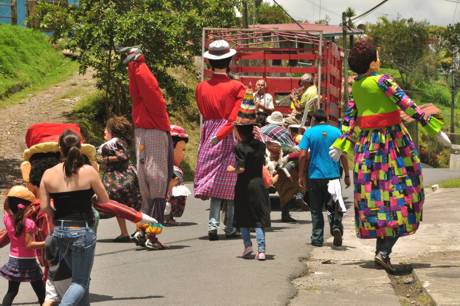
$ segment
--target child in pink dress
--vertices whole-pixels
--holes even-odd
[[[44,248],[44,242],[35,242],[36,225],[31,219],[27,218],[28,209],[31,203],[35,198],[32,192],[23,186],[14,186],[9,190],[4,206],[4,215],[3,219],[10,242],[10,249],[9,260],[0,270],[0,275],[8,280],[8,290],[3,298],[2,305],[11,305],[18,292],[19,288],[21,282],[30,282],[37,296],[40,305],[44,302],[45,294],[45,286],[42,277],[42,272],[37,262],[35,249]]]

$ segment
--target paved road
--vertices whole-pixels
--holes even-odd
[[[239,258],[243,250],[242,241],[238,239],[213,241],[207,241],[207,225],[208,203],[192,199],[188,203],[183,217],[177,220],[183,222],[182,226],[167,228],[160,238],[170,247],[166,251],[147,251],[139,248],[132,244],[116,244],[108,241],[117,235],[117,225],[114,219],[102,221],[99,228],[95,262],[92,274],[91,293],[92,302],[97,305],[283,305],[296,293],[289,281],[305,270],[305,265],[299,262],[299,258],[308,256],[311,247],[305,243],[310,231],[309,212],[297,212],[292,215],[302,221],[300,224],[279,223],[280,215],[279,211],[272,212],[272,230],[266,234],[268,260],[264,262]],[[29,284],[22,284],[16,303],[30,303],[35,301],[34,294]],[[7,261],[7,249],[1,249],[0,254],[1,265]],[[0,278],[0,294],[6,291],[7,282]]]
[[[92,302],[99,305],[284,305],[296,292],[289,281],[305,271],[306,267],[299,262],[299,258],[308,257],[312,247],[305,243],[310,234],[310,214],[305,212],[297,212],[292,215],[302,222],[295,224],[279,223],[280,215],[278,211],[272,212],[273,229],[267,233],[268,261],[262,262],[238,258],[242,251],[242,243],[240,239],[209,242],[207,238],[207,213],[208,203],[191,199],[182,218],[183,225],[166,229],[161,238],[170,247],[166,251],[148,251],[138,248],[131,244],[113,244],[109,240],[118,234],[115,219],[103,220],[99,228],[95,262],[92,274],[91,292]],[[451,171],[443,169],[425,169],[425,184],[429,185],[443,179],[460,176],[460,171]],[[35,301],[33,292],[29,285],[24,283],[15,302],[21,305],[27,305]],[[6,249],[1,249],[0,254],[0,263],[6,262],[8,254]],[[6,281],[0,279],[0,293],[6,292]],[[352,188],[343,191],[348,200],[352,198]]]

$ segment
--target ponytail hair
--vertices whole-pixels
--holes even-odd
[[[25,226],[24,223],[24,217],[26,209],[31,203],[30,201],[16,197],[6,197],[4,204],[4,211],[12,213],[14,221],[15,231],[15,236],[18,237],[22,234]]]
[[[66,130],[59,138],[59,145],[64,158],[64,169],[66,177],[71,177],[72,175],[77,173],[78,169],[85,165],[83,155],[81,152],[81,139],[79,135],[74,132],[70,130]]]

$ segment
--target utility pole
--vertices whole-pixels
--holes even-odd
[[[243,0],[243,28],[248,28],[249,23],[248,11],[248,7],[247,0]]]
[[[451,75],[451,119],[450,131],[453,135],[455,132],[455,99],[457,91],[456,76],[459,66],[459,52],[458,48],[455,48],[452,53],[452,56]]]
[[[348,69],[347,60],[348,56],[347,45],[346,46],[347,40],[347,31],[346,26],[347,28],[346,20],[346,16],[345,12],[342,12],[342,46],[344,54],[343,63],[343,76],[344,84],[343,89],[344,87],[344,92],[343,96],[344,98],[344,102],[347,103],[349,99],[348,92]]]

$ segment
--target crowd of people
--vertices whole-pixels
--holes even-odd
[[[450,145],[449,139],[441,130],[442,122],[434,116],[426,116],[389,76],[378,73],[380,57],[370,41],[359,41],[350,53],[349,62],[351,69],[358,75],[353,85],[353,101],[348,102],[341,130],[329,123],[326,113],[319,108],[318,96],[313,76],[307,73],[299,79],[299,88],[291,94],[292,112],[286,118],[278,111],[263,79],[257,81],[255,89],[229,77],[228,69],[235,52],[225,40],[215,40],[203,55],[213,71],[211,78],[200,83],[196,89],[196,101],[203,120],[195,174],[193,196],[209,201],[208,240],[219,240],[220,212],[225,211],[224,230],[226,238],[241,237],[243,244],[242,258],[265,261],[267,246],[265,231],[271,224],[270,189],[278,192],[281,208],[281,222],[297,222],[290,215],[289,209],[294,205],[309,206],[312,220],[311,246],[321,247],[324,242],[324,226],[323,209],[326,208],[334,247],[342,245],[343,230],[342,217],[347,208],[342,197],[341,177],[347,187],[351,185],[350,171],[346,155],[352,148],[352,135],[356,125],[361,129],[355,145],[353,170],[355,222],[359,238],[377,239],[375,263],[390,272],[395,272],[389,256],[398,238],[415,232],[419,226],[424,198],[420,163],[416,149],[399,116],[399,108],[424,125],[427,131],[445,145]],[[26,137],[28,148],[24,154],[25,161],[21,166],[25,186],[14,186],[8,191],[4,206],[4,230],[0,232],[0,246],[10,245],[9,261],[0,269],[0,274],[9,281],[2,305],[11,305],[22,282],[30,282],[41,305],[89,305],[89,288],[96,243],[96,232],[100,216],[117,218],[120,234],[113,242],[135,242],[144,248],[159,250],[168,248],[157,239],[164,225],[174,225],[185,209],[186,199],[191,193],[184,184],[183,173],[180,167],[189,137],[182,127],[170,124],[166,102],[156,79],[146,64],[141,49],[126,47],[130,93],[132,97],[132,124],[123,116],[108,119],[104,133],[104,143],[97,149],[84,143],[77,125],[42,124],[28,130]],[[127,231],[126,220],[136,223],[136,232],[131,235]],[[250,229],[255,229],[257,248],[255,255],[250,235]],[[136,166],[130,163],[130,151],[132,144],[136,153]],[[102,167],[102,179],[99,173],[99,163]],[[46,268],[43,273],[38,263]],[[307,122],[307,129],[300,123]]]

